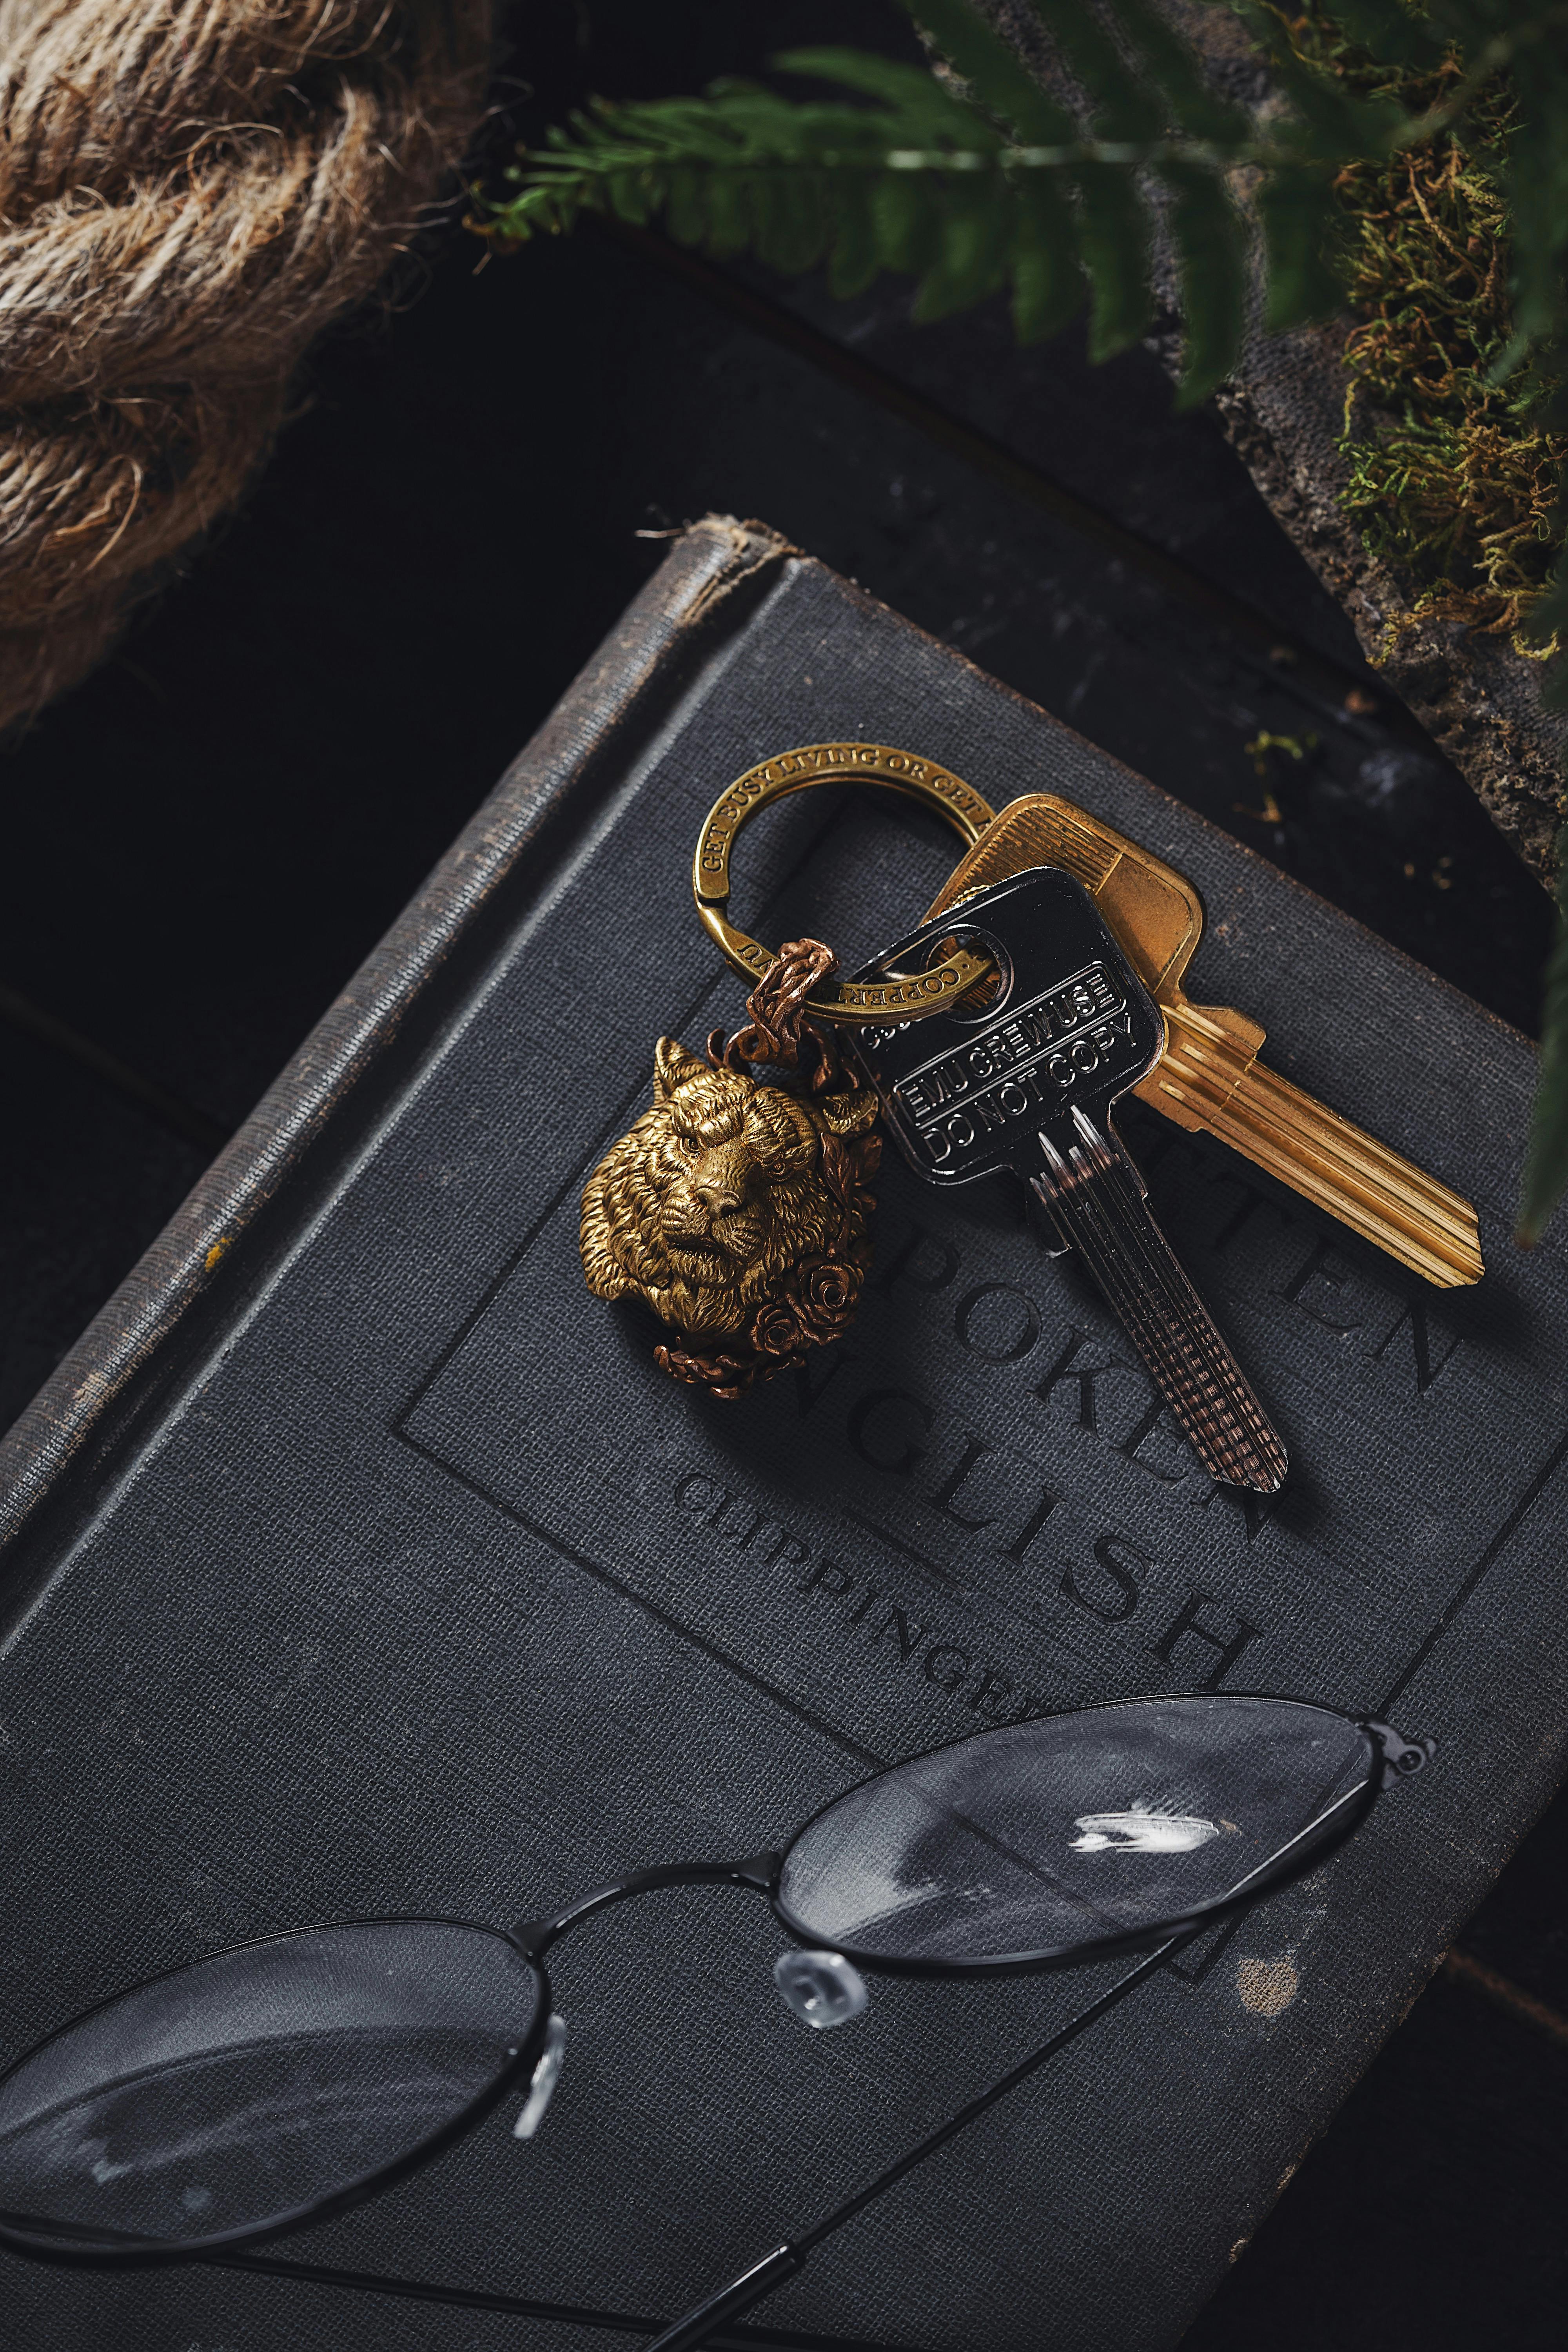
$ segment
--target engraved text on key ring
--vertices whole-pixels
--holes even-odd
[[[693,864],[693,892],[701,919],[731,967],[754,985],[775,961],[773,952],[734,927],[728,919],[731,848],[742,827],[757,811],[779,798],[820,782],[870,782],[889,786],[945,818],[971,847],[992,819],[994,811],[977,792],[938,764],[916,755],[877,744],[840,741],[800,747],[757,764],[721,793],[703,823]],[[851,1025],[910,1020],[956,1002],[994,970],[983,952],[963,949],[916,975],[891,974],[882,983],[832,979],[805,1001],[805,1012],[826,1023]]]

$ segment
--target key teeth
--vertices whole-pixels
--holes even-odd
[[[1114,1167],[1123,1169],[1136,1184],[1141,1196],[1147,1201],[1148,1186],[1135,1160],[1110,1134],[1100,1129],[1081,1108],[1074,1105],[1072,1118],[1082,1142],[1084,1155],[1089,1163],[1089,1173],[1104,1172]],[[1049,1149],[1043,1131],[1038,1139]]]
[[[1205,1429],[1187,1423],[1187,1433],[1205,1467],[1216,1482],[1241,1490],[1269,1496],[1281,1491],[1289,1475],[1289,1454],[1258,1406],[1258,1427],[1221,1442]]]
[[[1063,1150],[1043,1130],[1037,1139],[1046,1167],[1034,1185],[1065,1237],[1069,1236],[1135,1345],[1206,1472],[1219,1483],[1263,1495],[1279,1493],[1289,1473],[1288,1453],[1220,1332],[1152,1215],[1140,1173],[1125,1151],[1075,1107],[1073,1120],[1079,1138]]]
[[[1245,1477],[1230,1479],[1223,1482],[1244,1487],[1247,1491],[1271,1496],[1282,1490],[1289,1474],[1289,1454],[1281,1443],[1269,1449],[1266,1458],[1258,1462]]]

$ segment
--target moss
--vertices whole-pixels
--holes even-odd
[[[1381,164],[1355,163],[1335,182],[1344,220],[1342,258],[1356,320],[1343,356],[1352,381],[1341,447],[1352,469],[1346,504],[1373,555],[1399,560],[1424,583],[1412,617],[1452,616],[1487,633],[1510,634],[1517,649],[1544,659],[1557,646],[1535,647],[1521,639],[1521,625],[1545,585],[1563,541],[1559,490],[1568,442],[1541,424],[1539,406],[1554,387],[1527,371],[1498,387],[1489,374],[1510,334],[1509,218],[1500,184],[1513,112],[1505,83],[1485,89],[1467,117],[1468,145],[1444,133]],[[1442,101],[1461,72],[1456,58],[1424,76],[1391,69],[1343,40],[1316,8],[1288,27],[1299,52],[1330,67],[1363,93],[1393,95],[1415,110]]]

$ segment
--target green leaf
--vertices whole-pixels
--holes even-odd
[[[1058,144],[1075,134],[1073,120],[1032,77],[1015,50],[991,29],[964,0],[902,0],[917,25],[931,36],[939,50],[969,87],[979,104],[1014,131],[1022,144]]]
[[[1052,175],[1037,172],[1020,175],[1015,190],[1015,242],[1013,262],[1013,320],[1017,339],[1024,346],[1043,341],[1064,328],[1082,305],[1086,289],[1077,255],[1075,225],[1070,210]]]
[[[1288,97],[1300,118],[1299,135],[1304,157],[1323,163],[1384,152],[1400,127],[1409,120],[1404,108],[1394,100],[1374,96],[1363,99],[1330,69],[1299,57],[1288,35],[1292,19],[1272,5],[1258,5],[1258,0],[1233,0],[1268,58],[1274,84]]]
[[[1034,0],[1035,5],[1074,76],[1080,82],[1096,108],[1094,129],[1100,136],[1115,140],[1142,141],[1156,137],[1166,128],[1164,110],[1153,90],[1131,68],[1091,6],[1083,0]]]
[[[1334,16],[1352,39],[1378,59],[1390,63],[1429,64],[1441,55],[1444,45],[1424,20],[1396,0],[1335,0]]]
[[[1515,331],[1508,356],[1516,363],[1531,340],[1563,336],[1568,326],[1568,304],[1564,301],[1563,261],[1568,241],[1568,89],[1552,89],[1550,79],[1543,88],[1519,96],[1521,120],[1511,138],[1505,179],[1511,216],[1513,322]],[[1563,112],[1558,113],[1548,101],[1556,97]]]
[[[751,243],[751,215],[744,176],[737,171],[710,171],[706,176],[707,248],[717,259],[743,255]]]
[[[1246,321],[1247,281],[1244,247],[1238,219],[1225,185],[1215,174],[1193,167],[1169,164],[1163,175],[1173,196],[1168,225],[1177,257],[1184,337],[1183,371],[1176,405],[1184,410],[1198,404],[1232,373],[1240,353]]]
[[[834,224],[829,239],[828,289],[836,299],[847,299],[865,290],[877,278],[880,266],[873,204],[874,184],[865,173],[847,172],[838,175],[833,186]]]
[[[878,253],[884,267],[910,276],[923,273],[934,257],[941,226],[935,193],[926,177],[900,170],[879,173],[873,186],[871,203]]]
[[[1244,111],[1224,100],[1208,86],[1194,51],[1148,0],[1114,0],[1115,12],[1127,36],[1142,54],[1146,73],[1162,94],[1173,121],[1190,135],[1234,146],[1251,134],[1252,124]]]
[[[917,323],[926,323],[975,304],[1004,283],[1009,259],[1013,227],[1010,191],[997,178],[971,182],[954,178],[946,187],[940,211],[936,258],[919,286],[911,315]]]
[[[575,206],[569,201],[563,205],[551,188],[536,186],[524,190],[496,209],[495,230],[504,240],[520,244],[530,241],[535,234],[570,226]]]
[[[1331,314],[1343,305],[1343,289],[1327,259],[1327,247],[1335,218],[1332,193],[1326,175],[1303,168],[1280,168],[1268,177],[1257,199],[1264,230],[1268,281],[1264,324],[1268,331],[1280,331]]]
[[[901,122],[922,132],[931,143],[995,143],[995,133],[945,88],[928,68],[840,47],[798,49],[779,55],[771,61],[776,69],[835,82],[879,100]]]
[[[728,110],[717,109],[701,100],[687,100],[629,104],[617,108],[607,127],[619,141],[628,144],[640,144],[673,161],[688,163],[719,163],[736,160],[738,144]]]
[[[1557,932],[1546,971],[1542,1047],[1516,1234],[1521,1246],[1531,1246],[1539,1240],[1552,1212],[1568,1186],[1568,827],[1560,830],[1555,847],[1559,872]]]
[[[816,268],[824,257],[829,227],[823,173],[816,168],[788,175],[785,182],[786,198],[784,212],[786,231],[776,249],[775,266],[787,275],[800,275]]]
[[[611,173],[607,183],[607,193],[611,207],[616,216],[633,226],[645,226],[649,216],[649,198],[658,184],[655,175],[645,170],[625,170]]]
[[[692,247],[703,242],[708,228],[707,189],[715,175],[687,167],[678,167],[668,174],[665,225],[673,241]]]
[[[758,170],[751,178],[754,248],[759,259],[784,275],[798,275],[812,268],[820,257],[826,235],[817,173],[780,165]]]
[[[1097,163],[1079,166],[1076,174],[1080,199],[1079,256],[1090,289],[1089,355],[1093,363],[1107,359],[1138,341],[1152,320],[1152,301],[1149,288],[1147,219],[1131,169],[1125,166]]]

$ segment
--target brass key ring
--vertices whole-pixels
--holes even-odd
[[[692,885],[699,915],[731,966],[754,986],[776,960],[771,951],[730,923],[727,914],[731,847],[742,826],[762,808],[789,793],[823,782],[868,782],[887,785],[945,818],[971,848],[994,814],[981,794],[938,764],[904,751],[876,744],[837,742],[805,746],[784,752],[747,771],[720,796],[703,823],[693,863]],[[962,997],[994,969],[985,954],[963,949],[917,975],[890,975],[885,983],[832,981],[805,1001],[805,1012],[821,1021],[847,1026],[910,1020]]]

